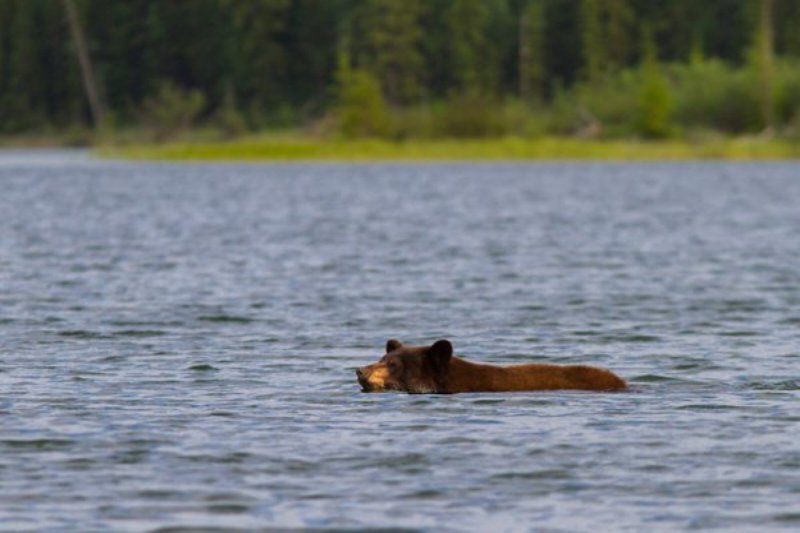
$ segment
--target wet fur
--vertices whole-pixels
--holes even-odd
[[[414,393],[506,392],[515,391],[572,390],[607,391],[624,390],[627,386],[623,380],[607,369],[581,365],[527,364],[507,366],[500,366],[470,362],[453,355],[452,345],[446,340],[440,340],[430,346],[407,346],[393,339],[387,342],[386,353],[377,363],[356,369],[357,379],[365,392],[392,390]]]

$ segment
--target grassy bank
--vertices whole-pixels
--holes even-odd
[[[416,160],[444,161],[451,160],[660,160],[727,159],[735,160],[800,158],[800,143],[782,139],[769,139],[758,137],[716,138],[693,142],[682,140],[650,141],[628,140],[590,140],[550,137],[527,139],[513,137],[479,140],[414,140],[398,142],[382,140],[322,140],[294,137],[254,136],[235,141],[221,142],[176,142],[156,145],[142,144],[123,146],[106,146],[95,149],[97,155],[108,158],[180,161],[282,161],[317,160],[349,161]]]

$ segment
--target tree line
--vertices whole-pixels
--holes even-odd
[[[316,124],[325,129],[325,117],[335,116],[335,129],[355,134],[412,135],[429,120],[439,121],[427,129],[445,134],[539,131],[591,134],[592,127],[659,135],[704,116],[708,127],[736,132],[790,125],[800,110],[800,76],[795,62],[800,56],[800,0],[298,0],[0,0],[0,132],[8,134],[92,126],[91,90],[102,109],[102,126],[110,128],[155,124],[178,130],[202,120],[232,131]],[[732,109],[748,101],[755,107],[742,126],[731,109],[714,110],[729,99]],[[637,109],[624,118],[624,104],[612,100],[634,94]],[[515,115],[547,117],[546,123],[513,125]],[[81,40],[93,75],[88,82],[80,60]],[[495,108],[495,118],[475,108]],[[711,91],[705,102],[693,91]]]

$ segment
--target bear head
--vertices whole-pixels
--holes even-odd
[[[386,345],[386,352],[380,360],[370,365],[356,369],[357,379],[364,392],[375,392],[391,390],[412,393],[443,393],[447,391],[447,375],[453,351],[451,343],[446,340],[440,340],[429,346],[408,346],[395,339],[390,339]]]

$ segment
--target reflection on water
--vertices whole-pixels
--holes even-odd
[[[314,527],[393,527],[436,530],[573,530],[799,527],[800,455],[796,444],[800,329],[800,164],[786,164],[226,165],[96,163],[81,155],[17,153],[0,159],[0,530],[96,530],[117,529]],[[389,336],[420,343],[448,336],[461,356],[493,362],[580,362],[611,367],[635,386],[629,395],[570,392],[431,396],[360,393],[351,369],[375,360]]]

